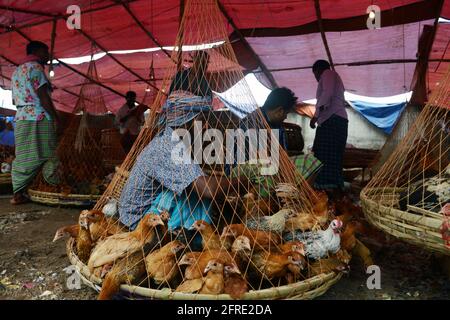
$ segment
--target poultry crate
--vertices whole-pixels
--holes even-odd
[[[342,277],[342,273],[329,272],[331,273],[324,273],[296,283],[260,290],[251,290],[243,295],[242,300],[274,300],[278,299],[305,300],[313,299],[324,294],[333,285]],[[119,295],[124,298],[139,299],[178,300],[233,300],[228,294],[213,295],[207,294],[193,294],[177,292],[169,288],[158,290],[135,285],[121,284]],[[67,254],[71,264],[75,267],[82,280],[86,285],[98,292],[100,292],[102,280],[90,273],[89,269],[78,257],[75,252],[75,239],[70,238],[66,246]]]
[[[414,206],[408,205],[408,211],[404,211],[400,210],[399,205],[400,193],[405,190],[402,188],[367,188],[361,192],[360,197],[363,210],[369,222],[378,228],[396,237],[412,244],[420,246],[441,254],[450,255],[450,248],[445,245],[440,229],[444,219],[442,214],[437,213]]]

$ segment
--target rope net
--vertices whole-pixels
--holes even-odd
[[[58,143],[56,153],[57,159],[55,163],[57,176],[56,180],[49,181],[46,177],[46,165],[29,189],[38,191],[68,195],[74,194],[100,196],[105,190],[111,179],[107,177],[114,172],[115,166],[120,165],[126,155],[120,143],[120,136],[117,130],[113,128],[113,121],[107,114],[107,110],[100,87],[94,83],[99,80],[94,60],[90,60],[87,76],[93,80],[88,80],[81,86],[79,98],[73,111],[75,115],[69,120],[68,125]]]
[[[368,185],[362,191],[361,198],[366,200],[365,210],[371,217],[371,212],[375,212],[371,220],[376,223],[390,225],[385,228],[396,236],[403,232],[407,234],[407,238],[419,245],[429,246],[442,252],[450,252],[445,246],[444,233],[439,232],[441,225],[445,219],[444,208],[450,201],[450,68],[441,80],[438,86],[432,93],[428,102],[404,138]]]
[[[234,163],[230,165],[221,160],[210,163],[203,161],[199,164],[206,184],[219,184],[215,194],[207,195],[208,189],[185,188],[182,193],[170,196],[170,208],[152,209],[140,205],[140,201],[147,201],[136,176],[145,176],[157,162],[146,161],[148,144],[163,135],[171,118],[163,107],[175,99],[171,114],[185,116],[186,107],[195,105],[185,96],[210,97],[209,104],[216,98],[214,92],[234,86],[234,90],[226,97],[231,101],[239,101],[240,112],[251,115],[246,118],[247,128],[267,129],[267,150],[279,145],[257,104],[244,77],[228,38],[227,24],[215,0],[186,1],[179,31],[171,58],[174,63],[168,70],[145,124],[131,150],[92,212],[100,211],[109,216],[116,213],[115,217],[102,220],[107,225],[100,237],[106,240],[92,244],[92,252],[85,262],[95,276],[104,276],[101,298],[109,298],[119,284],[131,284],[142,287],[173,292],[221,294],[224,289],[208,291],[205,287],[206,267],[223,276],[223,268],[235,268],[233,272],[238,273],[248,290],[271,289],[273,297],[279,296],[276,289],[285,284],[301,281],[322,273],[319,257],[315,259],[313,268],[305,261],[303,245],[293,240],[297,231],[291,219],[291,239],[284,237],[290,219],[300,218],[304,222],[302,231],[313,233],[328,228],[331,216],[328,211],[327,200],[317,195],[297,171],[282,147],[266,153],[258,149],[256,163]],[[216,129],[222,134],[238,128],[242,120],[228,111],[202,112],[196,120],[201,122],[201,133],[207,135],[207,130]],[[191,166],[186,169],[172,171],[151,186],[155,191],[150,197],[168,194],[165,182],[177,180],[177,175],[190,175]],[[265,160],[279,154],[278,169],[266,176],[258,174]],[[192,218],[205,204],[199,199],[208,199],[211,205],[208,215],[209,223]],[[180,228],[170,228],[171,221],[181,218],[169,212],[183,212],[186,207],[192,215],[184,217]],[[148,231],[144,224],[157,220],[152,214],[160,216],[164,223]],[[126,223],[126,214],[132,206],[137,222],[132,226]],[[213,139],[199,139],[203,154]],[[126,249],[117,255],[107,255],[108,245],[116,253],[123,244]],[[208,63],[195,63],[198,58],[209,58]],[[238,144],[236,150],[244,153],[247,149]],[[156,161],[160,164],[173,160],[160,158]],[[189,120],[186,130],[191,132],[193,124]],[[222,159],[216,152],[211,152],[216,159]],[[217,144],[227,146],[225,139]],[[110,212],[118,203],[119,210]],[[109,271],[105,276],[105,265]],[[248,178],[238,180],[242,175]]]

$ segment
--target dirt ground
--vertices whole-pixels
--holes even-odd
[[[66,284],[68,274],[63,270],[70,265],[65,252],[65,241],[51,243],[57,227],[75,223],[80,209],[48,207],[34,204],[28,204],[17,207],[9,205],[9,196],[0,196],[0,299],[96,299],[96,292],[84,285],[78,290],[68,290]],[[372,251],[374,260],[381,270],[381,289],[375,289],[369,290],[366,285],[367,276],[361,262],[357,259],[352,260],[350,273],[344,276],[341,280],[319,299],[323,300],[340,299],[450,299],[450,282],[429,253],[400,242],[394,242],[391,246],[380,248],[368,245]]]

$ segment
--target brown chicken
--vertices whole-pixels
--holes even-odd
[[[99,240],[103,239],[114,234],[122,233],[128,231],[126,228],[110,218],[106,217],[102,211],[98,210],[89,210],[92,222],[90,226],[90,230],[93,242],[97,242]]]
[[[197,270],[199,269],[197,263],[201,254],[201,252],[189,252],[185,254],[184,254],[177,264],[180,266],[187,266],[184,273],[184,279],[186,280],[190,280],[200,278],[202,277],[202,272]]]
[[[349,252],[351,252],[355,246],[356,244],[356,238],[355,233],[359,233],[362,227],[361,223],[357,221],[349,221],[345,226],[343,231],[340,236],[340,245],[341,249],[343,249]],[[340,220],[340,216],[336,218]]]
[[[171,282],[178,273],[179,269],[177,265],[176,256],[179,251],[185,248],[185,245],[179,241],[175,240],[175,241],[170,242],[161,248],[149,254],[145,259],[147,273],[150,278],[158,285],[163,283],[170,284]]]
[[[349,252],[343,249],[341,249],[333,256],[336,258],[340,261],[344,263],[345,264],[349,264],[352,257],[349,253]]]
[[[150,243],[155,237],[155,227],[159,225],[163,225],[163,222],[159,216],[154,214],[148,214],[142,218],[135,230],[130,232],[115,234],[99,242],[94,248],[88,262],[88,266],[92,273],[94,268],[110,263],[112,263],[116,260],[143,248],[144,245]]]
[[[156,240],[161,248],[163,246],[165,245],[171,241],[171,235],[168,229],[167,224],[170,218],[170,216],[169,212],[165,211],[164,211],[160,213],[160,217],[164,224],[162,225],[158,225],[156,228]]]
[[[202,278],[203,272],[207,265],[210,260],[214,259],[218,259],[224,262],[229,263],[235,263],[233,256],[227,251],[222,249],[217,250],[210,250],[202,251],[198,256],[195,254],[190,256],[196,256],[196,261],[194,264],[187,267],[185,273],[185,279],[193,279]]]
[[[360,241],[356,238],[356,242],[352,252],[353,255],[358,256],[362,259],[365,266],[367,269],[367,267],[375,264],[373,260],[371,255],[371,251]]]
[[[132,284],[138,281],[141,277],[145,275],[146,267],[145,269],[144,255],[142,251],[138,250],[128,256],[116,261],[113,266],[109,271],[103,281],[101,290],[97,300],[110,300],[119,290],[121,283],[130,283]]]
[[[215,231],[211,225],[206,222],[202,220],[198,220],[192,225],[192,229],[196,230],[201,234],[203,250],[212,250],[224,248],[220,236]]]
[[[275,247],[281,243],[281,237],[273,232],[269,232],[257,230],[252,230],[248,229],[245,225],[241,224],[232,224],[225,227],[224,228],[221,236],[222,238],[231,236],[235,238],[241,235],[245,236],[250,240],[251,246],[258,250],[265,249],[269,249]]]
[[[335,206],[337,215],[341,216],[344,215],[349,218],[360,218],[364,217],[364,215],[360,206],[354,204],[351,200],[351,199],[346,196],[345,196],[335,202]],[[348,221],[343,221],[344,223]]]
[[[176,288],[175,292],[194,293],[198,292],[202,288],[203,284],[203,277],[202,272],[198,273],[198,267],[197,262],[201,252],[191,252],[184,254],[178,263],[179,266],[187,265],[183,282]]]
[[[273,212],[277,212],[279,208],[278,203],[270,199],[264,198],[260,198],[256,199],[255,193],[249,193],[245,195],[241,201],[241,206],[239,212],[238,210],[238,215],[243,218],[248,218],[246,219],[262,216],[269,216]]]
[[[205,278],[201,277],[196,279],[184,280],[175,290],[176,292],[191,293],[196,293],[203,287],[204,279]]]
[[[66,237],[64,236],[69,236],[73,238],[77,238],[78,237],[79,229],[79,224],[74,224],[76,225],[70,225],[59,228],[56,232],[54,237],[53,242],[55,242],[62,238]]]
[[[204,273],[206,276],[203,282],[203,286],[199,292],[201,294],[208,294],[217,295],[223,293],[224,289],[224,265],[222,261],[218,259],[211,259],[207,264],[206,268],[204,269]]]
[[[365,229],[364,225],[361,222],[354,220],[348,222],[341,236],[340,245],[341,249],[360,257],[363,261],[364,265],[367,267],[374,264],[372,259],[370,250],[360,241],[356,238],[356,234],[360,234],[364,233]],[[341,219],[342,215],[337,218]],[[340,260],[343,261],[342,257]],[[349,257],[348,261],[351,259]]]
[[[79,259],[85,264],[89,259],[93,245],[93,243],[90,232],[89,227],[90,223],[89,217],[89,213],[87,210],[83,210],[79,216],[79,230],[76,243],[77,253]]]
[[[304,256],[305,254],[305,248],[304,244],[300,241],[295,240],[293,241],[289,241],[284,243],[279,246],[279,250],[282,254],[283,253],[291,251],[296,252]]]
[[[285,225],[285,229],[289,231],[299,230],[303,231],[312,230],[318,230],[327,223],[329,217],[328,208],[328,196],[324,192],[319,194],[319,199],[314,205],[312,214],[304,212],[298,212],[292,211],[292,212],[287,220]]]
[[[291,284],[296,282],[302,279],[302,270],[307,266],[306,259],[305,259],[303,254],[299,254],[299,258],[302,262],[298,264],[289,264],[287,268],[288,270],[285,276],[285,279],[288,284]]]
[[[309,272],[310,276],[314,276],[318,275],[322,273],[339,272],[347,272],[348,270],[348,265],[335,257],[329,257],[331,258],[327,258],[316,261],[310,264],[309,265]]]
[[[285,281],[289,284],[297,282],[301,277],[301,273],[306,265],[306,259],[304,258],[305,254],[305,248],[303,243],[299,241],[289,241],[282,244],[279,249],[281,253],[285,253],[291,251],[300,254],[299,258],[302,260],[300,264],[289,264],[287,268],[288,270],[285,276]]]
[[[235,240],[232,245],[231,252],[232,250],[233,257],[236,263],[242,270],[246,269],[250,260],[252,250],[250,240],[245,236],[238,236]]]
[[[295,265],[302,265],[304,258],[300,254],[295,252],[277,253],[272,253],[264,251],[254,253],[251,260],[254,264],[250,266],[256,269],[259,273],[265,277],[270,280],[281,277],[285,276],[288,271],[288,265],[292,264]]]
[[[228,294],[234,299],[241,299],[244,294],[248,291],[248,285],[246,279],[242,275],[238,267],[234,264],[224,264],[224,293]]]

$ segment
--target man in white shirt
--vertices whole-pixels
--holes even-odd
[[[142,106],[136,106],[136,93],[133,91],[128,91],[126,94],[126,102],[119,110],[116,115],[116,121],[119,127],[122,138],[122,144],[126,152],[130,150],[140,131],[141,127],[144,123],[144,114]]]
[[[343,189],[344,183],[342,172],[342,161],[347,139],[348,129],[348,117],[345,109],[344,86],[340,77],[335,71],[330,69],[330,64],[324,60],[317,60],[313,66],[313,72],[318,82],[318,86],[316,94],[317,101],[315,114],[310,123],[311,128],[316,128],[316,123],[318,126],[315,137],[313,148],[314,155],[322,162],[324,166],[317,177],[314,185],[316,189],[338,191]]]

